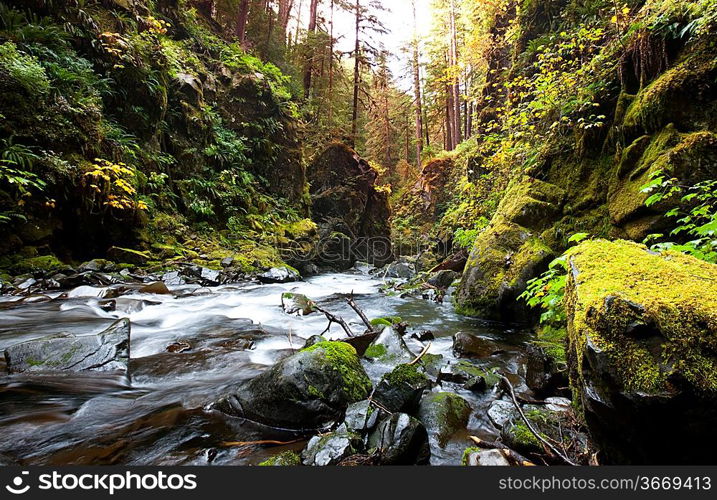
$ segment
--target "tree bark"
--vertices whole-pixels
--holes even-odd
[[[359,101],[360,79],[360,37],[361,15],[361,9],[360,0],[356,0],[355,9],[355,43],[354,54],[355,62],[354,67],[353,90],[352,117],[351,146],[355,147],[356,145],[358,129],[358,111]]]
[[[413,40],[413,67],[414,87],[415,113],[416,117],[415,122],[416,154],[416,165],[419,172],[421,170],[422,162],[421,158],[423,150],[423,122],[422,97],[420,75],[420,62],[416,4],[415,0],[412,1],[414,29]]]
[[[283,43],[286,43],[287,30],[292,8],[293,8],[293,0],[279,0],[279,5],[278,20],[282,36]]]
[[[313,71],[313,61],[314,57],[313,36],[316,32],[317,22],[317,15],[319,0],[311,0],[309,18],[307,45],[306,66],[304,76],[304,85],[305,97],[310,98],[311,90]]]
[[[241,0],[240,4],[237,18],[236,33],[237,38],[240,45],[244,44],[246,37],[246,27],[248,19],[249,14],[250,0]]]
[[[453,108],[454,106],[452,127],[453,135],[453,146],[454,148],[462,141],[461,128],[461,110],[460,81],[459,74],[457,70],[458,62],[458,51],[457,36],[456,15],[455,0],[451,0],[450,5],[450,54],[449,63],[451,67],[451,72],[453,76],[453,81],[451,87]]]

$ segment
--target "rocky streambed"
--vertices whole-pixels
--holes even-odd
[[[522,431],[516,410],[500,387],[498,374],[506,375],[524,402],[536,397],[524,382],[531,363],[528,332],[503,325],[485,323],[456,315],[449,299],[440,304],[415,297],[382,293],[386,279],[358,269],[342,274],[327,274],[291,283],[249,283],[208,287],[189,285],[80,286],[66,291],[54,290],[23,297],[7,295],[0,298],[0,350],[5,351],[4,374],[0,380],[0,461],[9,464],[258,464],[287,451],[280,459],[321,465],[341,463],[402,463],[461,464],[471,435],[487,441],[523,439],[512,447],[526,451],[535,444]],[[347,338],[343,328],[319,313],[304,316],[282,307],[282,298],[304,295],[321,308],[345,319],[354,333],[366,328],[345,299],[350,294],[381,332],[375,341],[356,350],[348,344],[329,342]],[[554,413],[566,411],[564,400],[555,400]]]

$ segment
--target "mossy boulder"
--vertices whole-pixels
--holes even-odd
[[[345,426],[342,426],[335,431],[328,434],[315,436],[310,440],[306,448],[302,453],[302,461],[305,466],[328,466],[337,465],[343,460],[362,451],[363,445],[363,441],[360,435],[356,433],[348,431]]]
[[[544,270],[556,254],[539,236],[560,213],[565,193],[560,187],[539,180],[524,176],[511,183],[488,228],[478,236],[472,250],[462,279],[455,298],[458,311],[463,314],[489,319],[502,319],[509,316],[524,315],[526,310],[516,299],[525,289],[528,281]]]
[[[428,430],[431,441],[441,447],[445,447],[449,439],[457,432],[466,428],[472,410],[468,402],[457,394],[445,392],[428,394],[421,401],[418,414],[418,418]]]
[[[245,418],[265,425],[287,429],[314,429],[341,418],[349,404],[368,398],[372,388],[370,380],[362,368],[355,350],[352,346],[341,342],[319,342],[281,361],[257,377],[236,387],[231,394],[214,403],[215,408],[228,414]]]
[[[717,442],[717,354],[717,266],[674,252],[656,253],[632,242],[595,240],[581,244],[570,252],[568,281],[565,301],[568,318],[568,359],[571,387],[594,436],[610,462],[650,463],[665,462],[695,463],[712,460],[710,447],[683,446],[685,442]],[[679,429],[680,440],[655,439],[668,429]]]
[[[427,430],[419,420],[404,413],[394,413],[381,422],[373,433],[369,436],[368,445],[369,451],[378,453],[382,465],[418,465],[427,464],[430,459],[430,449]]]
[[[417,410],[422,394],[429,386],[429,380],[420,367],[416,364],[403,364],[398,366],[392,371],[384,375],[376,388],[373,399],[390,412],[403,412],[411,414]]]
[[[108,250],[107,255],[108,259],[117,263],[124,263],[138,265],[146,265],[152,259],[148,253],[131,249],[116,247],[112,247]]]

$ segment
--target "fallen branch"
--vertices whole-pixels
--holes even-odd
[[[576,466],[578,465],[571,460],[561,451],[537,432],[529,420],[524,413],[517,399],[514,388],[508,378],[501,374],[501,379],[503,383],[507,388],[513,403],[521,418],[526,425],[528,429],[543,445],[567,464],[572,466]]]
[[[499,450],[504,457],[509,461],[521,466],[535,466],[535,464],[526,458],[501,443],[485,441],[475,436],[469,436],[469,439],[477,446],[484,449],[494,449]]]
[[[317,305],[314,305],[315,309],[325,315],[328,320],[329,320],[329,324],[322,334],[322,335],[330,330],[331,324],[336,323],[340,325],[348,336],[351,337],[355,336],[350,328],[343,318],[336,316],[329,312],[323,309]]]
[[[367,333],[375,333],[376,331],[374,327],[369,320],[365,314],[357,305],[353,299],[353,290],[351,294],[346,300],[348,304],[357,314],[365,325],[368,331]]]
[[[422,357],[426,354],[432,345],[432,342],[428,342],[428,343],[424,348],[420,354],[411,362],[410,361],[409,366],[414,365],[419,361],[420,361]]]

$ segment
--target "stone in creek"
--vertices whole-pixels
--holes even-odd
[[[420,421],[404,413],[395,413],[381,422],[369,438],[369,451],[376,450],[379,454],[382,465],[417,465],[428,464],[430,457],[430,450],[427,431]]]
[[[159,282],[152,283],[143,287],[139,291],[140,293],[147,294],[167,295],[171,294],[170,290],[168,289],[166,284],[161,281],[157,281]]]
[[[284,283],[297,281],[302,277],[295,271],[286,267],[282,267],[280,268],[273,268],[257,277],[262,283]]]
[[[504,400],[495,400],[488,409],[488,415],[490,419],[497,427],[501,428],[512,418],[517,414],[514,404],[512,402]]]
[[[388,265],[385,270],[384,276],[388,278],[401,279],[410,279],[416,275],[415,266],[409,263],[405,262],[395,262]]]
[[[302,465],[302,461],[300,455],[293,451],[286,451],[270,458],[259,464],[260,466],[286,467],[291,466],[298,466]]]
[[[491,356],[496,350],[494,343],[489,339],[467,332],[459,332],[454,335],[453,342],[453,349],[456,354],[460,356],[484,358]]]
[[[447,289],[452,285],[454,281],[460,278],[460,274],[454,271],[448,270],[443,270],[435,273],[429,278],[427,282],[431,285],[437,288],[442,289]]]
[[[142,252],[135,250],[117,247],[113,247],[108,250],[107,255],[109,259],[117,263],[125,263],[137,265],[146,265],[150,258],[146,252]]]
[[[208,268],[201,268],[200,271],[199,276],[206,284],[213,285],[218,285],[220,281],[221,275],[220,271],[213,270]]]
[[[345,426],[341,426],[337,431],[321,436],[314,436],[309,442],[306,448],[302,453],[302,461],[305,466],[330,466],[339,464],[342,460],[358,453],[362,447],[362,440],[360,436],[347,430]]]
[[[185,285],[186,281],[183,279],[178,271],[174,271],[166,273],[162,276],[162,281],[168,286],[178,286]]]
[[[435,337],[432,331],[428,330],[423,330],[419,332],[417,332],[412,334],[411,337],[423,342],[426,341],[430,341],[435,340]]]
[[[303,347],[303,349],[305,349],[322,342],[326,342],[328,340],[324,337],[319,335],[315,335],[310,337],[306,340],[306,341]]]
[[[316,429],[341,418],[350,404],[367,398],[371,391],[371,383],[359,361],[354,348],[342,342],[321,342],[280,361],[269,370],[254,378],[237,386],[232,393],[216,402],[212,407],[233,416],[241,417],[269,426],[287,429]]]
[[[384,375],[376,388],[373,398],[375,401],[391,412],[398,412],[413,413],[417,410],[422,394],[430,385],[429,381],[425,374],[421,371],[417,365],[402,364],[398,366],[391,372]]]
[[[301,316],[305,316],[313,313],[316,311],[314,302],[305,295],[301,294],[296,294],[287,292],[287,293],[282,294],[282,307],[285,313],[291,315],[297,314]]]
[[[430,394],[423,398],[419,406],[418,418],[428,430],[430,435],[435,438],[438,446],[445,447],[450,437],[457,432],[466,428],[472,410],[467,401],[457,394],[444,392]]]
[[[415,357],[406,344],[401,335],[394,328],[386,327],[376,339],[371,344],[366,350],[365,355],[366,358],[381,362],[391,362],[394,364],[411,362]]]
[[[70,334],[63,334],[46,337],[26,342],[9,347],[5,350],[5,358],[8,371],[12,373],[18,373],[30,371],[73,371],[96,370],[100,371],[121,370],[126,371],[129,358],[130,344],[130,323],[128,319],[123,319],[116,322],[106,330],[96,335],[76,337]]]
[[[381,410],[372,406],[368,399],[353,404],[349,406],[346,412],[344,420],[344,424],[350,431],[363,432],[373,429],[377,422],[379,415],[383,413]]]
[[[227,257],[221,260],[221,265],[223,268],[227,268],[232,267],[233,263],[234,265],[235,259],[232,257]]]
[[[509,466],[511,465],[499,450],[478,450],[468,449],[464,455],[463,464],[467,466]]]
[[[82,264],[77,268],[80,273],[84,272],[89,271],[97,272],[105,270],[105,269],[109,262],[103,259],[93,259],[93,260],[86,262]]]
[[[181,341],[169,345],[166,350],[171,353],[182,353],[191,350],[192,348],[191,344]]]

